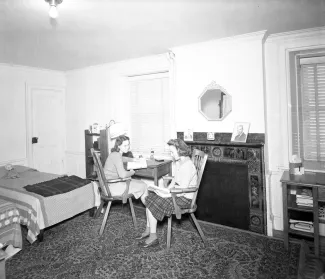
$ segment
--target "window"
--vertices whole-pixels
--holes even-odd
[[[142,76],[135,78],[130,78],[130,131],[132,150],[139,153],[148,153],[152,150],[154,150],[155,154],[162,154],[166,153],[167,142],[171,137],[172,132],[171,125],[171,116],[169,86],[169,80],[168,73],[156,74]]]
[[[292,91],[291,101],[292,107],[292,154],[298,154],[302,159],[306,169],[315,170],[324,169],[325,165],[325,56],[296,55],[297,72],[296,79],[296,90]]]

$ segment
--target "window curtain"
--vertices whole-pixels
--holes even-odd
[[[303,161],[306,169],[317,170],[324,169],[325,163],[325,60],[318,58],[301,58],[297,60],[299,64],[297,68],[297,82],[298,90],[292,96],[292,150],[293,154],[299,154]]]
[[[130,82],[130,122],[131,150],[141,154],[149,154],[152,150],[157,154],[165,154],[167,151],[167,142],[170,138],[171,131],[170,126],[170,105],[169,82],[168,73],[161,75],[147,75],[136,79]]]

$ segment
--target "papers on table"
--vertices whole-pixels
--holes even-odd
[[[139,159],[135,159],[132,161],[128,161],[127,164],[127,170],[134,169],[138,169],[147,168],[147,162],[145,158],[141,158]]]

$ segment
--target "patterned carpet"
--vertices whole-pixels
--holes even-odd
[[[103,215],[96,219],[90,217],[87,212],[44,231],[44,242],[37,242],[31,245],[25,241],[23,250],[6,262],[7,279],[16,278],[22,279],[27,278],[33,279],[50,278],[107,278],[111,279],[138,278],[146,279],[153,278],[159,279],[168,278],[206,278],[255,278],[266,279],[297,278],[300,244],[291,244],[289,251],[285,251],[282,241],[242,231],[205,224],[201,225],[209,242],[208,248],[204,248],[201,239],[190,221],[186,219],[180,223],[176,221],[173,222],[171,249],[166,251],[166,236],[167,220],[162,221],[158,228],[159,245],[151,248],[142,248],[138,246],[135,236],[142,231],[145,226],[144,209],[136,208],[139,230],[134,229],[129,208],[125,207],[123,212],[118,204],[112,207],[103,236],[99,237],[98,233]]]

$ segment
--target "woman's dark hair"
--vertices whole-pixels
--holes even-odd
[[[172,139],[167,142],[167,143],[169,146],[173,146],[175,147],[177,151],[179,156],[188,156],[190,157],[192,153],[190,147],[186,145],[186,144],[183,140],[179,139]]]
[[[111,152],[119,152],[120,150],[119,146],[121,146],[124,141],[129,140],[130,140],[129,137],[128,137],[124,135],[120,135],[122,136],[118,136],[116,139],[114,147],[111,150]]]

